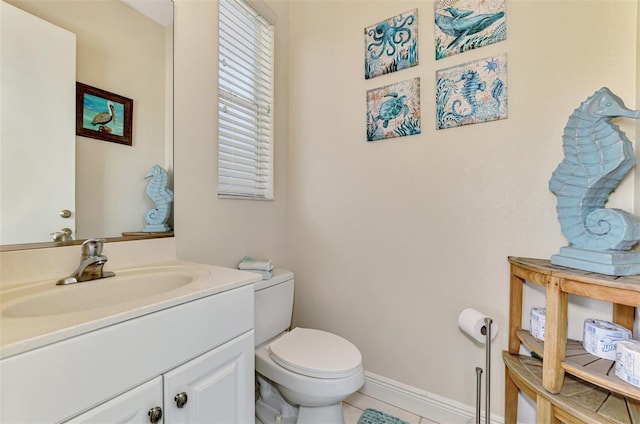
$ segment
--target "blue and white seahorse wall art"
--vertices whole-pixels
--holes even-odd
[[[553,264],[610,275],[640,275],[640,253],[628,251],[640,241],[640,218],[621,209],[604,208],[608,198],[635,164],[636,159],[631,142],[618,126],[610,122],[616,118],[640,119],[640,111],[627,108],[620,97],[611,92],[607,87],[603,87],[590,96],[570,115],[562,137],[565,157],[553,172],[548,186],[557,198],[557,212],[562,231],[569,242],[569,246],[561,247],[559,254],[550,257]]]
[[[507,118],[507,54],[499,56],[487,58],[440,70],[436,72],[436,129],[443,129]]]
[[[436,60],[501,41],[506,39],[505,0],[436,0],[434,5],[435,13],[435,54]]]
[[[421,134],[420,121],[420,78],[415,78],[410,80],[392,84],[367,91],[367,142],[390,138]]]
[[[364,29],[365,45],[365,80],[418,65],[418,20],[417,9],[413,9],[370,26]]]

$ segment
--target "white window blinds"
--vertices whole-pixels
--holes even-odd
[[[242,0],[220,0],[219,7],[219,79],[218,195],[222,197],[233,197],[263,199],[273,199],[273,82],[274,30],[273,25]]]

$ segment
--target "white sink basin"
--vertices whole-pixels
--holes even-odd
[[[143,264],[126,268],[109,266],[107,270],[116,273],[114,277],[66,285],[56,285],[57,280],[65,275],[55,275],[46,280],[22,281],[0,280],[0,360],[77,336],[172,308],[181,308],[194,301],[256,282],[261,278],[258,274],[210,265],[172,259],[160,262]]]
[[[2,310],[2,316],[8,318],[28,318],[72,313],[101,308],[152,297],[183,287],[192,282],[208,275],[205,270],[192,267],[173,267],[169,266],[128,270],[119,272],[113,277],[66,285],[55,285],[55,281],[38,284],[22,296],[16,296],[16,302],[10,302]]]

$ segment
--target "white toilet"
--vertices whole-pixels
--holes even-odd
[[[255,284],[254,322],[255,326],[255,365],[259,391],[256,407],[257,422],[268,424],[280,423],[287,424],[344,424],[341,401],[361,388],[365,380],[361,355],[357,347],[342,337],[323,331],[299,327],[287,332],[291,323],[294,289],[294,275],[288,270],[274,270],[273,278]]]

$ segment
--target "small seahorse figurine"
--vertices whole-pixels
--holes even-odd
[[[171,207],[173,200],[173,191],[167,188],[168,182],[168,174],[165,169],[156,164],[151,169],[144,178],[151,178],[147,186],[146,191],[147,195],[153,200],[156,205],[155,209],[151,208],[147,210],[145,217],[147,224],[143,230],[145,232],[166,232],[171,230],[171,227],[166,224],[168,220],[171,211]]]
[[[563,141],[564,159],[553,173],[548,186],[557,198],[557,210],[561,228],[571,246],[560,248],[560,254],[552,256],[551,263],[611,275],[631,275],[640,274],[640,253],[628,252],[640,239],[640,220],[632,214],[619,209],[604,208],[608,198],[633,166],[635,161],[632,143],[611,119],[618,117],[640,119],[640,111],[629,110],[620,98],[604,86],[582,103],[570,116],[564,130]]]

